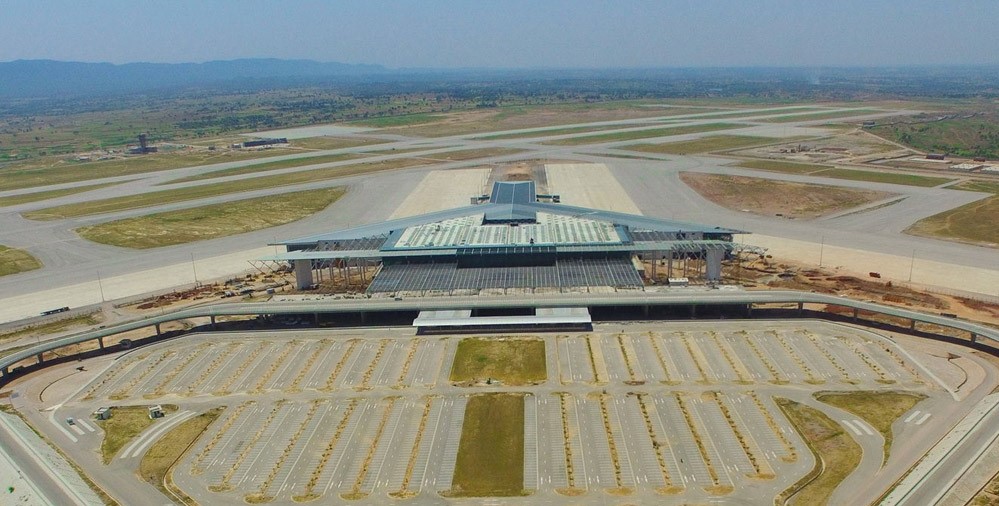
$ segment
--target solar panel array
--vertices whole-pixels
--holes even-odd
[[[384,265],[369,287],[368,292],[422,291],[427,290],[437,291],[468,290],[496,288],[527,288],[550,287],[562,288],[591,286],[640,287],[644,284],[629,258],[578,258],[574,259],[559,259],[555,265],[543,266],[459,268],[456,263],[392,264]]]

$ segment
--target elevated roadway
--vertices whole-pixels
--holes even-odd
[[[671,291],[641,291],[598,294],[528,294],[492,297],[418,297],[390,299],[375,298],[349,299],[318,298],[314,300],[243,303],[220,303],[184,309],[52,340],[0,358],[0,384],[12,378],[12,366],[35,356],[42,363],[42,354],[65,346],[96,340],[102,349],[104,337],[153,326],[173,321],[208,317],[213,324],[218,316],[234,316],[308,314],[361,314],[392,312],[414,312],[434,310],[584,307],[594,308],[622,306],[639,307],[686,306],[726,306],[745,305],[750,311],[755,304],[797,304],[800,310],[806,304],[826,304],[852,308],[855,316],[862,310],[909,320],[914,328],[917,322],[967,331],[973,341],[981,337],[999,342],[999,329],[955,318],[918,312],[871,302],[867,302],[826,294],[795,291],[690,290],[682,289]]]

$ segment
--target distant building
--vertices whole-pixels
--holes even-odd
[[[148,138],[147,134],[143,133],[138,135],[139,146],[130,147],[127,151],[130,154],[144,154],[157,152],[158,148],[148,145]]]
[[[982,164],[974,163],[960,163],[962,164],[957,164],[950,167],[952,170],[956,170],[970,172],[982,168],[983,166]]]
[[[288,142],[287,138],[269,138],[267,139],[260,139],[256,140],[246,141],[242,143],[242,147],[246,148],[253,147],[259,147],[278,144],[287,144]]]
[[[876,122],[873,120],[865,120],[867,121],[863,121],[862,126],[864,128],[871,128],[876,126]]]
[[[926,159],[931,160],[943,160],[947,157],[946,156],[945,154],[937,153],[928,153],[925,157]]]

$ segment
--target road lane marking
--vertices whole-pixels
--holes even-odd
[[[869,436],[874,436],[875,432],[865,423],[860,420],[855,419],[853,422],[855,424],[861,429]]]
[[[919,420],[915,422],[916,425],[920,425],[924,423],[931,415],[931,413],[925,413]]]
[[[841,420],[841,423],[857,435],[863,435],[863,433],[850,422],[851,421],[845,420]]]
[[[97,430],[83,419],[77,419],[76,422],[89,432],[94,432]]]
[[[85,434],[84,430],[77,425],[73,424],[75,425],[70,425],[70,428],[79,435],[83,435]]]
[[[909,416],[904,419],[904,423],[908,423],[912,421],[914,418],[920,414],[920,410],[915,410],[917,411],[912,412]]]

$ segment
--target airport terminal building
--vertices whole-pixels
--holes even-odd
[[[676,275],[713,283],[721,278],[721,262],[734,247],[732,237],[741,231],[560,204],[559,195],[538,195],[534,181],[494,183],[491,195],[472,198],[469,206],[362,226],[278,243],[286,247],[286,252],[262,260],[292,263],[298,289],[306,289],[319,283],[361,278],[372,296],[391,296],[405,293],[467,295],[488,291],[517,289],[550,292],[585,289],[641,289],[649,280]]]

